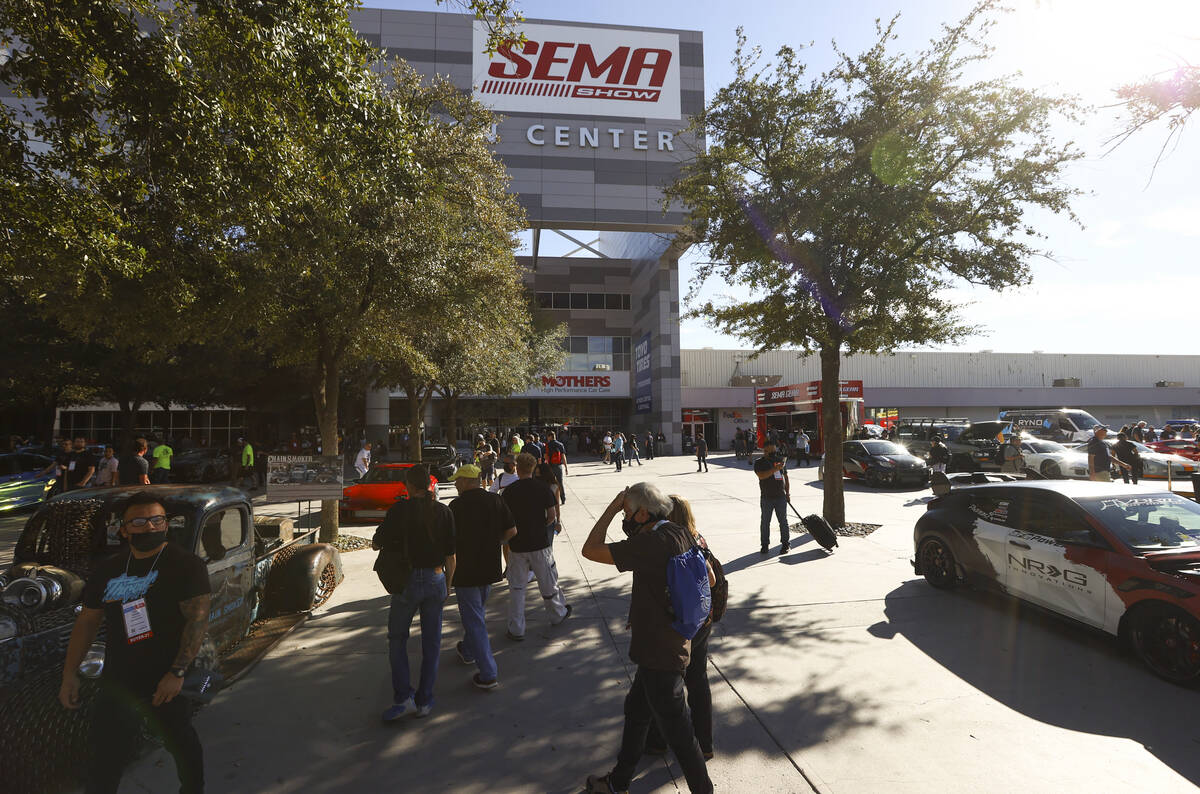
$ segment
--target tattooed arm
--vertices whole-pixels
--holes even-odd
[[[180,609],[185,618],[179,649],[172,664],[173,669],[187,667],[199,652],[208,625],[211,595],[206,593],[180,602]],[[183,683],[181,678],[168,671],[159,682],[151,704],[157,706],[172,700],[178,695]]]

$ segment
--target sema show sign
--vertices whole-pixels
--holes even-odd
[[[536,386],[523,392],[511,396],[515,397],[534,398],[566,396],[619,397],[629,398],[630,394],[630,376],[628,371],[588,371],[586,372],[560,372],[549,375],[542,376]]]
[[[484,51],[487,35],[483,21],[474,22],[473,84],[475,97],[497,111],[594,116],[621,116],[637,118],[679,119],[681,115],[679,47],[678,34],[635,30],[527,23],[519,25],[527,39],[526,43],[500,47],[492,59]]]

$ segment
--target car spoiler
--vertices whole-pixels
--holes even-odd
[[[1033,470],[1027,469],[1021,473],[974,472],[949,475],[939,472],[933,472],[930,477],[931,487],[935,495],[940,496],[947,494],[955,487],[959,487],[976,485],[1042,479],[1046,479]]]

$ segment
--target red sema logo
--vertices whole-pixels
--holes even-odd
[[[591,44],[566,41],[528,41],[517,52],[510,43],[500,46],[497,51],[500,57],[488,66],[487,77],[479,88],[480,93],[565,97],[651,102],[658,102],[674,54],[668,49],[622,45],[597,55]]]
[[[566,387],[579,388],[611,388],[611,376],[599,376],[559,375],[557,376],[542,376],[542,388],[562,388]]]

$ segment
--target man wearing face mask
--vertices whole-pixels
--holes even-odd
[[[624,706],[625,723],[616,765],[606,776],[588,776],[585,790],[594,794],[620,794],[627,791],[644,748],[650,724],[656,722],[676,758],[692,793],[714,791],[692,724],[685,694],[684,675],[688,666],[691,642],[673,629],[667,582],[668,561],[695,545],[689,530],[665,520],[672,510],[671,499],[654,486],[643,481],[619,493],[597,521],[583,547],[583,556],[592,561],[616,566],[618,570],[634,572],[629,618],[631,633],[629,657],[638,667]],[[622,528],[628,539],[613,543],[606,543],[607,528],[618,514],[623,514]]]
[[[163,505],[148,493],[138,493],[125,505],[120,532],[130,546],[97,563],[86,584],[81,611],[75,622],[67,650],[59,699],[66,709],[80,708],[78,669],[103,622],[107,624],[106,656],[96,701],[92,707],[86,794],[116,793],[124,767],[137,743],[144,717],[148,728],[157,734],[174,757],[183,794],[204,791],[202,747],[191,721],[192,707],[186,698],[179,697],[185,672],[200,649],[209,622],[210,586],[204,562],[185,548],[167,542],[167,517]]]

